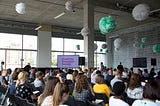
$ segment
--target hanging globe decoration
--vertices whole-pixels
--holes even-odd
[[[85,28],[82,28],[81,32],[80,32],[83,37],[87,36],[90,32],[88,27],[83,27]]]
[[[115,19],[111,16],[107,16],[109,17],[102,17],[99,22],[99,27],[101,34],[106,35],[108,33],[113,31],[116,27],[116,23]]]
[[[103,49],[100,49],[100,52],[103,52]]]
[[[145,44],[144,46],[143,42],[140,46],[140,48],[145,48]]]
[[[96,43],[94,43],[94,51],[96,51],[98,47]]]
[[[102,49],[106,49],[107,48],[107,44],[105,43],[103,44],[102,45]]]
[[[17,13],[21,14],[25,14],[26,12],[26,4],[21,2],[22,3],[17,3],[15,7]]]
[[[105,51],[106,54],[110,53],[109,52],[108,47]]]
[[[114,40],[114,43],[115,51],[118,51],[121,46],[122,39],[118,38]]]
[[[73,5],[72,1],[67,1],[65,4],[65,9],[68,11],[73,11]]]
[[[160,46],[156,44],[157,45],[153,45],[152,49],[154,53],[159,53],[160,51]]]
[[[76,45],[76,49],[79,50],[80,50],[80,45]]]
[[[141,42],[144,43],[148,42],[147,41],[147,39],[148,38],[145,37],[141,38]]]
[[[136,5],[132,11],[132,15],[134,19],[138,21],[142,21],[148,18],[148,17],[150,13],[150,7],[146,4],[140,4]]]

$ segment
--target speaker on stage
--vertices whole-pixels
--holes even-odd
[[[156,58],[151,58],[151,64],[152,66],[156,66],[157,64],[156,62]]]
[[[85,65],[85,57],[79,57],[79,65]]]

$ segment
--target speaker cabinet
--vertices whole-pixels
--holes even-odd
[[[85,65],[85,57],[79,57],[79,65]]]
[[[156,66],[157,64],[156,62],[156,58],[151,58],[151,64],[152,66]]]

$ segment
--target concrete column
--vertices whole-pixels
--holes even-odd
[[[38,31],[38,43],[37,41],[38,45],[36,46],[38,46],[37,61],[37,66],[40,67],[51,67],[51,39],[52,33],[47,31]]]
[[[114,50],[112,48],[112,42],[110,38],[108,37],[110,36],[106,36],[106,41],[108,45],[108,48],[109,52],[106,56],[106,66],[109,67],[113,67],[113,54]]]
[[[90,35],[89,33],[87,37],[86,35],[84,38],[84,48],[85,62],[86,60],[85,66],[86,68],[93,67],[94,67],[94,9],[93,0],[85,0],[83,5],[84,7],[84,15],[83,20],[84,24],[83,22],[84,27],[88,27],[90,31]]]

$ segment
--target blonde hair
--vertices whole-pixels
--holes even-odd
[[[28,73],[25,71],[23,71],[18,74],[18,79],[16,85],[17,86],[19,86],[20,83],[25,82],[28,80]]]
[[[66,84],[58,82],[55,87],[53,95],[53,106],[59,106],[61,101],[62,101],[62,97],[64,93],[69,93],[69,88]]]

